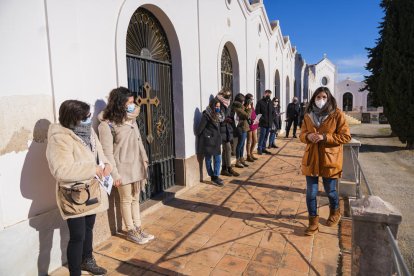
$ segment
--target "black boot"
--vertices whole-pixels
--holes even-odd
[[[228,169],[228,170],[232,175],[236,177],[240,176],[241,175],[237,172],[231,167],[229,168]]]
[[[107,271],[107,270],[97,265],[95,260],[94,257],[90,257],[92,258],[88,258],[84,259],[81,265],[81,270],[87,271],[88,272],[94,275],[106,275]]]
[[[226,176],[232,176],[232,175],[229,171],[227,167],[223,167],[221,171],[221,175]]]
[[[219,186],[223,186],[223,180],[221,179],[217,176],[212,176],[214,177],[211,177],[212,182],[216,185]]]

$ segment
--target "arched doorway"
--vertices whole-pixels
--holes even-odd
[[[367,95],[367,111],[376,111],[377,108],[374,105],[374,99],[371,92],[370,91]]]
[[[275,93],[275,97],[279,99],[280,102],[280,75],[278,70],[276,70],[275,77],[275,85],[274,89]]]
[[[231,90],[234,95],[233,91],[234,87],[233,82],[233,65],[229,50],[228,50],[227,46],[224,46],[222,53],[221,60],[221,89],[226,88]],[[233,94],[232,96],[233,99]]]
[[[257,64],[256,71],[256,101],[257,101],[262,98],[265,88],[265,78],[264,65],[262,60],[260,59]]]
[[[288,75],[286,78],[286,108],[290,102],[291,98],[290,100],[290,83]]]
[[[167,189],[175,184],[175,168],[174,163],[175,153],[172,81],[172,61],[169,43],[165,31],[155,16],[149,11],[143,8],[138,8],[132,16],[128,28],[126,42],[128,85],[129,89],[135,92],[137,96],[137,103],[141,105],[141,112],[137,119],[143,142],[149,158],[149,179],[146,192],[142,194],[141,200],[146,200]]]
[[[348,92],[346,92],[343,96],[343,111],[352,111],[353,109],[353,97],[352,93]]]

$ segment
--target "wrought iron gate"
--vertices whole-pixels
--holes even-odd
[[[167,189],[175,184],[175,172],[174,161],[175,157],[174,140],[174,127],[171,64],[169,45],[165,34],[158,20],[147,10],[140,8],[132,16],[127,35],[127,58],[128,86],[130,90],[135,92],[137,96],[137,102],[141,107],[141,111],[137,121],[149,160],[149,181],[146,192],[142,193],[141,200],[146,200]]]
[[[230,54],[228,48],[224,46],[221,58],[221,82],[222,88],[229,88],[234,95],[233,88],[233,73],[232,62]],[[233,95],[232,96],[231,98],[233,98]]]

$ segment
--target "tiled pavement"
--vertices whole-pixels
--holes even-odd
[[[200,183],[153,212],[143,217],[144,227],[147,231],[157,236],[155,240],[142,246],[126,241],[121,235],[113,237],[96,248],[95,256],[99,264],[108,269],[110,275],[290,275],[336,275],[340,253],[338,242],[338,228],[329,228],[324,226],[329,210],[326,197],[322,195],[318,197],[321,220],[320,233],[314,237],[304,236],[304,229],[307,224],[307,215],[305,199],[305,178],[300,173],[300,164],[304,146],[296,139],[281,139],[277,141],[280,148],[272,151],[274,155],[263,155],[237,178],[226,178],[224,187],[217,187],[207,183]],[[52,276],[67,275],[67,268],[60,268]]]

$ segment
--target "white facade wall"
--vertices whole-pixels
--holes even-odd
[[[280,73],[282,111],[294,96],[295,66],[296,50],[292,49],[289,39],[283,36],[278,24],[271,26],[262,3],[250,5],[247,0],[234,1],[220,0],[184,0],[176,1],[150,0],[54,0],[2,0],[0,4],[0,33],[2,40],[0,55],[0,128],[0,234],[1,248],[0,275],[24,275],[45,274],[64,263],[67,234],[66,226],[57,213],[54,194],[55,184],[49,172],[45,156],[47,126],[57,120],[59,106],[66,99],[78,99],[90,103],[95,109],[94,116],[105,106],[106,97],[111,89],[118,86],[127,86],[126,57],[126,34],[130,18],[136,9],[142,6],[152,12],[162,24],[169,40],[173,63],[173,80],[176,145],[176,157],[186,159],[195,155],[194,124],[211,97],[221,89],[221,55],[224,45],[229,42],[232,57],[237,57],[235,93],[251,93],[256,96],[256,69],[258,60],[262,60],[264,67],[264,88],[274,91],[276,69]],[[24,266],[17,265],[22,258],[26,261]],[[286,83],[289,79],[289,93],[286,93]],[[9,248],[14,248],[14,254],[9,254]]]
[[[366,85],[362,82],[354,81],[350,79],[348,79],[338,82],[336,91],[337,91],[335,96],[339,107],[342,111],[343,107],[343,97],[345,93],[351,93],[353,97],[353,101],[352,105],[353,107],[353,111],[363,112],[367,112],[367,103],[368,91],[366,90],[359,92],[360,89]]]

